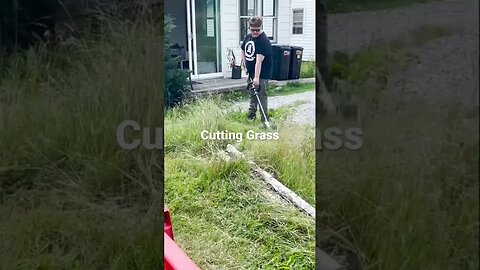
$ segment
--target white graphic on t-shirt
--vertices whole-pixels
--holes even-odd
[[[245,50],[246,60],[249,61],[254,61],[255,59],[255,45],[253,41],[251,40],[247,42],[245,46]]]

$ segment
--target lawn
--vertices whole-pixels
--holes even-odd
[[[246,161],[226,161],[222,157],[228,143],[233,144],[249,158],[275,175],[281,181],[314,206],[315,201],[314,194],[314,171],[315,166],[313,129],[304,130],[300,127],[279,127],[280,141],[254,141],[244,140],[240,143],[233,140],[227,141],[202,140],[200,134],[201,130],[243,132],[250,129],[259,132],[263,130],[258,122],[252,123],[246,121],[245,114],[238,111],[227,111],[229,104],[219,97],[199,100],[182,108],[168,111],[165,120],[165,204],[171,210],[175,238],[177,242],[202,269],[314,269],[315,256],[314,251],[314,222],[296,209],[281,203],[271,195],[265,185],[258,179],[252,178]],[[271,115],[279,121],[291,111],[292,107],[286,107],[271,111]]]

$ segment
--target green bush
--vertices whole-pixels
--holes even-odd
[[[311,78],[315,77],[315,62],[313,61],[306,61],[302,62],[300,73],[300,78]]]
[[[173,23],[173,19],[170,15],[165,15],[164,32],[164,88],[165,108],[172,107],[181,103],[181,102],[185,96],[186,86],[188,76],[188,71],[180,70],[178,67],[180,59],[179,57],[172,57],[172,51],[170,47],[170,42],[169,40],[171,31],[175,26]]]

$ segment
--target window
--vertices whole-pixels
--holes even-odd
[[[304,13],[304,9],[293,9],[292,29],[292,34],[297,35],[303,34],[303,29]]]
[[[209,37],[215,37],[215,5],[214,0],[207,0],[206,3],[206,10],[207,8],[206,17],[206,36]]]
[[[248,19],[253,16],[263,16],[263,29],[264,31],[272,42],[276,42],[277,20],[277,0],[240,0],[240,44],[243,40],[243,39],[249,30],[248,25]]]

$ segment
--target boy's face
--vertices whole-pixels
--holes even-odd
[[[253,37],[255,38],[259,36],[262,32],[262,31],[261,27],[251,26],[250,27],[250,32],[252,36]]]

